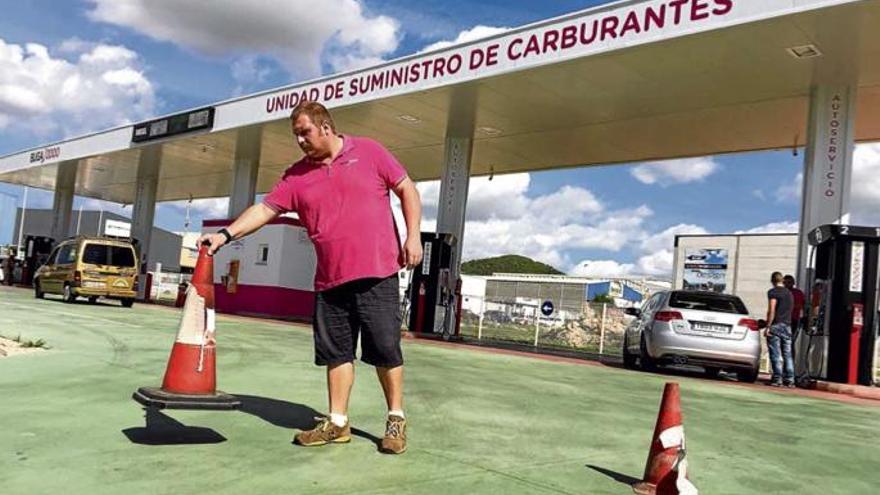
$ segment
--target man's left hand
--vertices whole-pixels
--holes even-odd
[[[422,260],[423,252],[421,243],[419,237],[409,237],[404,244],[403,249],[404,261],[407,269],[411,269],[418,265]]]

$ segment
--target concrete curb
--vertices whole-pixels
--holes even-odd
[[[860,398],[880,401],[880,388],[867,386],[844,384],[821,381],[817,381],[815,385],[816,390],[839,394],[848,395]]]

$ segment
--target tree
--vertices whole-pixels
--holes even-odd
[[[497,273],[514,273],[535,274],[562,275],[563,273],[551,266],[531,259],[523,256],[515,255],[507,255],[503,256],[467,261],[462,264],[461,273],[469,275],[478,275],[487,276]]]

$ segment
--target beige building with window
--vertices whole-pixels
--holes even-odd
[[[718,235],[678,235],[675,239],[673,270],[673,289],[711,290],[736,295],[742,299],[753,316],[761,316],[766,310],[766,293],[770,286],[770,275],[775,271],[795,275],[797,263],[798,235],[793,234],[740,234]]]

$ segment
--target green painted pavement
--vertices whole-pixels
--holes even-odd
[[[257,320],[218,318],[220,389],[244,396],[244,412],[169,411],[151,422],[161,425],[162,439],[223,440],[218,443],[149,445],[158,439],[145,433],[144,411],[129,398],[136,387],[159,385],[178,324],[178,314],[168,309],[139,305],[127,310],[114,303],[66,305],[56,298],[37,302],[28,291],[0,288],[0,335],[46,340],[53,349],[36,354],[0,358],[0,494],[328,493],[504,493],[630,494],[625,481],[642,473],[664,381],[680,381],[692,479],[704,494],[780,493],[804,494],[875,493],[880,446],[880,409],[729,385],[716,381],[645,374],[604,367],[578,365],[406,341],[406,409],[410,425],[408,453],[395,457],[378,454],[374,440],[384,432],[384,400],[371,368],[359,365],[350,414],[352,425],[361,431],[351,444],[308,449],[291,445],[291,436],[326,406],[323,369],[313,366],[309,328]]]

